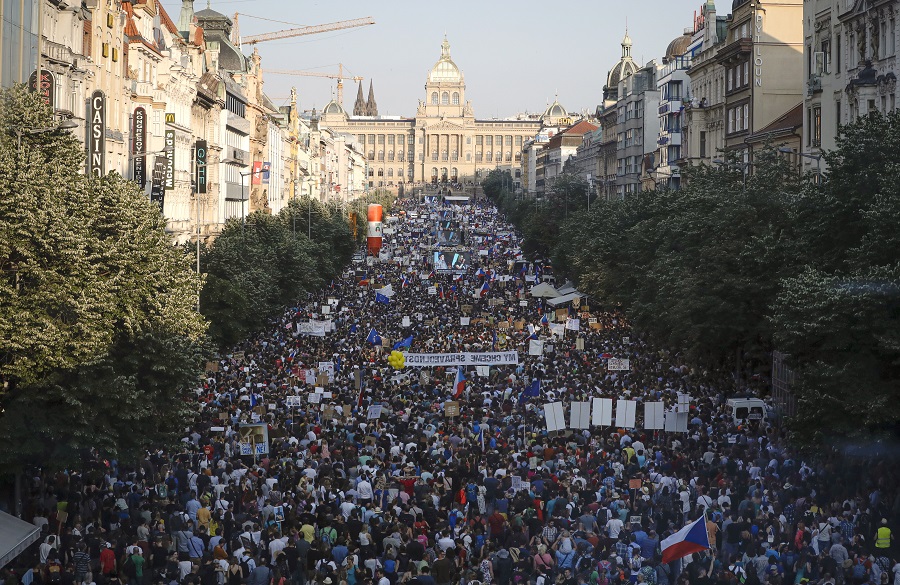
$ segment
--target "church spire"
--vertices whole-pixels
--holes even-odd
[[[367,115],[367,105],[364,99],[362,85],[360,80],[358,87],[358,91],[355,103],[354,102],[353,115],[356,116],[363,116]]]
[[[191,29],[191,25],[194,21],[195,16],[194,9],[194,0],[182,0],[182,7],[179,15],[178,28],[179,32],[183,33],[183,37],[190,38]]]
[[[377,106],[374,95],[373,84],[372,80],[370,80],[370,85],[368,94],[368,98],[366,106],[367,114],[370,116],[378,116],[378,111]]]

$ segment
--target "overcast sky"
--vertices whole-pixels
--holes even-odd
[[[633,42],[633,56],[639,63],[662,58],[668,43],[689,26],[704,0],[575,0],[566,2],[549,0],[459,0],[448,2],[392,0],[211,0],[212,9],[230,15],[236,12],[272,20],[240,16],[240,34],[247,35],[371,16],[376,25],[258,44],[264,69],[311,70],[336,73],[340,61],[351,74],[364,77],[364,90],[372,79],[380,114],[414,116],[419,98],[424,100],[424,84],[428,72],[440,56],[440,46],[445,32],[451,45],[451,57],[465,74],[466,94],[477,118],[506,117],[522,111],[542,111],[558,91],[560,101],[569,111],[593,110],[600,101],[608,69],[619,60],[626,23]],[[265,74],[265,90],[277,105],[285,104],[292,85],[298,87],[301,109],[322,108],[336,88],[333,79]],[[344,106],[351,110],[357,91],[352,81],[345,81]],[[176,23],[182,0],[162,0]],[[727,13],[731,2],[720,0],[718,8]],[[195,0],[195,10],[205,9],[207,0]]]

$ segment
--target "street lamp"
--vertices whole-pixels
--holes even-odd
[[[789,147],[784,146],[778,148],[778,152],[786,154],[791,154],[806,158],[811,159],[816,161],[816,170],[817,178],[821,180],[821,166],[822,154],[813,154],[795,151]]]
[[[23,135],[34,135],[41,134],[63,130],[73,129],[78,127],[77,123],[71,120],[63,120],[56,125],[51,127],[41,128],[32,128],[10,127],[10,131],[17,137],[17,150],[20,151],[22,146],[21,141]]]

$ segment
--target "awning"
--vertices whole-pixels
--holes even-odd
[[[553,286],[545,282],[532,287],[529,293],[532,297],[539,298],[539,297],[548,298],[554,298],[560,296],[557,290]]]
[[[578,292],[573,292],[568,294],[554,298],[548,299],[548,304],[555,307],[572,301],[576,299],[581,299],[584,295]]]
[[[33,543],[41,537],[41,528],[37,526],[8,514],[0,512],[0,556],[0,567],[4,567]]]

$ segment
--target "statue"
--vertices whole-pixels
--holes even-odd
[[[857,46],[859,58],[860,61],[865,61],[865,55],[866,28],[863,24],[862,21],[858,21],[856,28],[857,40]]]
[[[873,19],[871,23],[870,44],[871,42],[871,55],[872,59],[879,59],[879,45],[880,41],[879,28],[879,23],[877,19]]]

